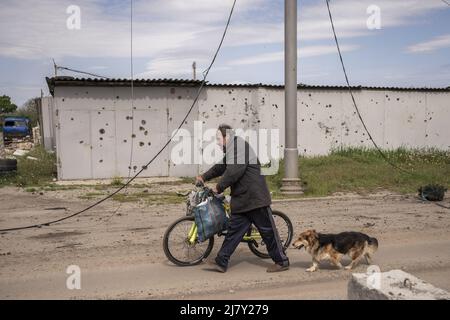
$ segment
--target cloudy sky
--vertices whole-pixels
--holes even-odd
[[[21,105],[29,98],[39,95],[41,89],[48,93],[44,78],[53,74],[52,57],[60,65],[111,77],[130,78],[130,0],[50,0],[30,1],[0,0],[0,94],[10,95],[16,104]],[[423,87],[446,87],[450,85],[450,7],[441,0],[332,0],[331,5],[351,83],[357,85]],[[232,0],[134,0],[134,73],[136,78],[192,78],[192,61],[197,62],[199,72],[205,69],[220,39]],[[222,50],[209,77],[209,82],[234,83],[260,83],[283,84],[283,0],[238,0],[232,22]],[[338,59],[324,0],[300,0],[298,7],[299,82],[309,84],[343,84],[344,80]],[[80,29],[69,29],[66,22],[73,17],[68,8],[74,5],[80,7]],[[380,10],[380,29],[368,29],[367,20],[372,21],[374,11],[368,11],[372,5]],[[75,75],[65,71],[62,75]]]

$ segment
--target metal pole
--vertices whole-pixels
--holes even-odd
[[[284,194],[298,195],[303,193],[300,184],[300,180],[298,177],[298,159],[297,136],[297,0],[285,0],[285,147],[284,152],[285,174],[282,183],[281,192]]]
[[[196,80],[196,62],[194,61],[192,65],[193,71],[193,80]]]

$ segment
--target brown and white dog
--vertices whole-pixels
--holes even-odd
[[[347,255],[352,259],[351,263],[344,268],[350,270],[359,262],[361,258],[365,257],[368,264],[370,264],[372,256],[378,248],[378,240],[360,232],[345,232],[337,234],[322,234],[318,233],[314,230],[308,230],[303,232],[293,244],[295,248],[300,249],[304,247],[306,251],[312,255],[313,264],[307,271],[312,272],[317,270],[321,260],[329,259],[337,268],[342,268],[341,260],[342,256]]]

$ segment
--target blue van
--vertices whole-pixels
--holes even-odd
[[[29,118],[23,117],[5,117],[3,123],[3,131],[4,139],[9,140],[13,138],[22,138],[31,135],[30,122]]]

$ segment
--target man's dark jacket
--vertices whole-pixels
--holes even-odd
[[[254,152],[250,147],[247,141],[239,137],[234,136],[225,148],[225,155],[221,162],[216,164],[201,176],[206,181],[222,176],[217,185],[217,189],[219,193],[223,192],[226,188],[231,187],[231,213],[240,213],[271,205],[271,196],[264,177],[261,173],[261,166]]]

